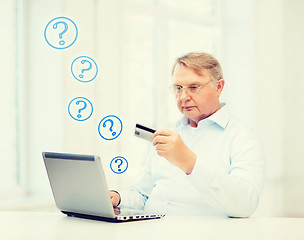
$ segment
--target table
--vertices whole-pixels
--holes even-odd
[[[222,240],[226,239],[259,240],[263,239],[288,240],[299,240],[304,239],[304,218],[250,218],[244,219],[230,218],[226,219],[202,217],[198,216],[167,216],[162,219],[149,220],[123,223],[112,223],[78,218],[68,217],[59,212],[26,212],[0,211],[0,238],[3,240],[39,240],[62,240],[73,239],[91,240],[142,239],[146,240],[153,239],[203,239],[214,240],[218,239]]]

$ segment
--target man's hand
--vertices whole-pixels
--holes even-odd
[[[120,202],[120,194],[116,192],[112,191],[109,192],[111,200],[113,207],[117,207],[117,206]]]
[[[159,155],[167,159],[167,160],[181,169],[187,174],[189,174],[192,172],[194,165],[196,161],[196,156],[184,143],[179,134],[171,130],[166,129],[162,129],[156,131],[153,136],[153,146],[157,146],[155,148],[158,154]]]

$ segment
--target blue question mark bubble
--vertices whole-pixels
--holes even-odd
[[[78,34],[78,30],[76,25],[71,19],[64,17],[59,17],[52,19],[46,26],[44,32],[44,36],[47,43],[52,47],[56,49],[65,49],[73,45],[77,38]]]
[[[79,74],[79,78],[83,78],[84,77],[83,74],[85,71],[89,71],[92,67],[92,63],[90,61],[86,60],[81,60],[81,64],[84,64],[85,62],[89,63],[89,67],[81,70],[81,74]]]
[[[87,56],[82,56],[78,57],[74,60],[73,61],[71,65],[71,72],[74,78],[81,82],[89,82],[95,79],[97,75],[98,71],[98,68],[96,62],[91,58]]]
[[[113,127],[114,123],[112,119],[107,119],[107,120],[103,122],[103,126],[104,128],[107,127],[107,124],[105,123],[110,122],[110,126],[109,129],[112,133],[112,136],[115,136],[117,134],[115,133],[117,132],[113,131]]]
[[[75,120],[80,121],[84,121],[90,118],[93,112],[93,106],[91,102],[86,98],[82,97],[77,97],[70,101],[70,102],[68,106],[68,111],[70,116]]]
[[[122,122],[117,116],[113,115],[108,115],[101,120],[98,126],[98,130],[99,134],[103,139],[108,140],[113,140],[115,139],[121,134],[122,130],[123,127]]]
[[[81,101],[84,105],[82,108],[78,109],[78,113],[80,113],[76,115],[78,116],[76,117],[81,118],[81,114],[80,114],[82,110],[83,110],[87,107],[87,103],[86,102],[82,100],[78,100],[76,103],[76,105],[79,105]]]
[[[66,22],[60,21],[58,22],[56,22],[53,26],[54,29],[57,29],[58,25],[59,24],[63,24],[64,26],[64,30],[60,33],[59,34],[59,38],[62,39],[64,33],[66,33],[68,29],[68,24]],[[65,41],[64,40],[60,40],[59,43],[60,45],[64,45],[65,43]]]
[[[123,173],[127,170],[128,166],[128,162],[125,158],[121,156],[116,156],[118,157],[113,158],[110,164],[110,167],[111,169],[114,173],[119,174]]]
[[[119,164],[117,166],[118,172],[121,172],[121,166],[123,162],[123,160],[119,158],[120,159],[116,159],[115,162],[115,163],[119,162]]]

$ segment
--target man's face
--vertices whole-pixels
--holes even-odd
[[[206,83],[208,83],[200,88],[197,93],[189,95],[183,88],[181,94],[176,95],[177,105],[182,114],[189,118],[191,127],[196,127],[199,121],[208,117],[221,108],[219,100],[219,97],[224,85],[224,79],[219,80],[217,84],[214,83],[209,76],[208,70],[202,70],[202,76],[197,74],[191,69],[186,66],[179,64],[177,64],[174,70],[173,75],[173,85],[181,86],[183,87],[196,86],[198,87]]]

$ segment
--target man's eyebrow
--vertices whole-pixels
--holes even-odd
[[[194,81],[196,82],[191,82],[193,83],[189,84],[189,86],[194,85],[201,85],[203,84],[197,81]]]
[[[199,85],[201,85],[203,84],[198,81],[194,81],[194,82],[189,83],[191,84],[184,85],[185,86]],[[174,86],[183,86],[182,84],[178,83],[173,83]]]

